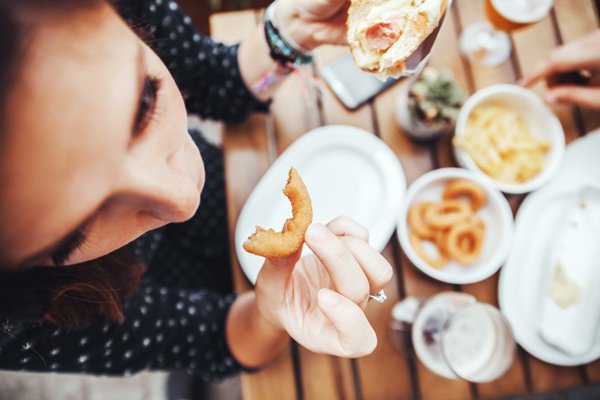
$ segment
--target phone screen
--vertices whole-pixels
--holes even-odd
[[[323,78],[335,94],[346,107],[350,109],[355,109],[397,81],[397,79],[389,78],[383,82],[374,75],[360,69],[354,62],[350,53],[346,52],[344,55],[321,68],[320,73]]]

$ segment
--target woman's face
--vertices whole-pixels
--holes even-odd
[[[75,264],[102,256],[128,243],[150,229],[190,218],[197,209],[204,180],[204,171],[199,152],[188,134],[186,113],[181,95],[169,72],[154,52],[139,39],[108,5],[60,19],[46,18],[35,32],[8,98],[6,131],[2,133],[0,180],[3,186],[0,192],[0,263],[17,268],[32,265]]]

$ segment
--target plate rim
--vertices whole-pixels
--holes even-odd
[[[400,160],[388,145],[373,133],[358,127],[347,125],[332,124],[320,126],[305,133],[298,138],[278,156],[264,173],[245,201],[237,218],[234,235],[234,239],[236,254],[239,264],[245,275],[251,283],[255,284],[260,268],[256,271],[250,271],[248,266],[243,261],[247,256],[242,246],[249,232],[244,233],[240,231],[240,221],[244,221],[249,210],[246,205],[251,203],[256,193],[262,191],[264,187],[269,185],[268,180],[264,178],[274,169],[285,163],[290,164],[289,159],[300,149],[310,146],[309,149],[328,147],[341,143],[353,148],[372,161],[382,178],[387,200],[383,201],[389,205],[394,214],[387,218],[378,218],[383,221],[389,219],[389,228],[383,232],[376,235],[370,234],[369,242],[377,250],[381,252],[390,239],[396,227],[395,223],[398,206],[402,201],[406,193],[406,176]],[[388,237],[383,244],[372,242],[374,237]],[[370,151],[374,146],[379,147],[379,151],[375,152]],[[370,143],[367,151],[364,147],[365,142]],[[388,183],[393,180],[394,184],[389,186]],[[307,152],[308,157],[313,152]],[[393,202],[397,203],[392,207]],[[389,167],[393,164],[394,168]]]
[[[516,323],[513,312],[515,302],[511,300],[512,296],[508,292],[512,276],[511,272],[514,267],[509,266],[519,261],[510,261],[515,257],[512,249],[500,273],[498,284],[498,300],[501,311],[511,324],[516,341],[532,356],[550,364],[569,367],[587,364],[600,358],[600,345],[596,345],[597,349],[584,356],[571,356],[566,353],[560,356],[548,355],[547,351],[539,352],[540,348],[528,340],[524,340],[523,329],[527,330],[528,324]],[[549,197],[553,197],[573,190],[573,186],[585,185],[589,180],[576,175],[579,182],[570,186],[561,188],[561,172],[559,171],[551,181],[544,187],[526,197],[520,207],[515,218],[515,239],[518,234],[521,222],[529,209],[535,210],[535,206],[538,202],[542,202]],[[575,152],[579,153],[581,148],[588,148],[585,144],[589,141],[600,140],[600,129],[599,129],[573,141],[566,147],[562,168],[574,161],[569,161],[569,155]],[[551,348],[551,346],[542,342],[545,348]],[[576,155],[571,155],[572,159],[577,159]],[[534,326],[530,330],[535,334]],[[576,162],[581,165],[583,161]]]
[[[463,168],[449,167],[431,170],[417,178],[409,187],[403,200],[401,211],[398,216],[396,234],[397,232],[397,240],[413,266],[426,275],[438,281],[453,284],[470,284],[480,282],[490,277],[500,269],[509,255],[514,236],[514,223],[511,210],[507,201],[499,190],[488,182],[483,180],[471,171]],[[417,191],[423,188],[427,184],[435,180],[453,177],[465,178],[473,180],[487,189],[488,193],[492,193],[494,197],[498,202],[503,219],[506,224],[506,234],[503,239],[502,248],[498,253],[498,257],[499,261],[497,266],[491,267],[485,273],[472,278],[450,275],[442,270],[438,270],[428,266],[425,267],[414,261],[409,249],[408,253],[404,248],[403,243],[408,243],[408,237],[405,237],[407,233],[405,219],[411,202]]]

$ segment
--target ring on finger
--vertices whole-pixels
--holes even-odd
[[[388,298],[383,289],[376,294],[369,294],[369,298],[374,300],[380,303],[382,303],[388,299]]]

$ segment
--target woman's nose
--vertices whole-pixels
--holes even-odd
[[[120,192],[130,198],[137,212],[144,212],[152,215],[156,218],[168,223],[185,221],[193,216],[199,204],[201,187],[204,177],[202,163],[197,149],[192,142],[191,146],[187,142],[176,150],[160,156],[155,152],[146,152],[133,157],[128,164],[126,175],[121,178]]]

